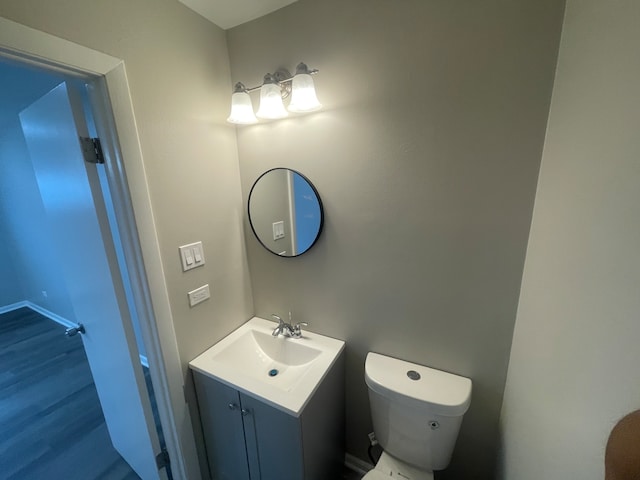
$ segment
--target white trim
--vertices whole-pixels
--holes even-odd
[[[364,475],[375,467],[369,463],[358,458],[348,453],[345,453],[345,461],[344,463],[347,468],[356,472],[361,475]]]
[[[0,17],[0,51],[6,55],[37,64],[44,64],[56,69],[60,68],[86,74],[103,75],[123,61],[108,55],[34,29],[4,18]]]
[[[67,328],[72,328],[78,326],[76,322],[73,322],[42,307],[27,300],[25,306],[46,317]]]
[[[38,305],[30,301],[26,300],[5,306],[0,307],[0,314],[5,313],[26,307],[42,315],[67,328],[72,328],[77,326],[77,322],[73,322]]]
[[[293,172],[287,170],[287,190],[289,210],[290,239],[291,249],[291,254],[296,257],[299,253],[297,249],[297,230],[295,206],[294,189],[294,181]]]
[[[29,306],[27,301],[22,301],[0,307],[0,314],[2,314],[10,312],[16,310],[20,308],[27,307]]]
[[[184,380],[170,306],[142,155],[124,64],[122,60],[0,17],[0,56],[11,57],[43,67],[88,76],[104,76],[113,114],[113,119],[127,180],[122,177],[113,181],[130,185],[131,202],[139,241],[139,250],[132,253],[138,256],[138,263],[130,266],[131,270],[142,268],[141,278],[145,284],[140,287],[148,294],[147,298],[138,299],[150,315],[141,315],[140,321],[146,353],[154,367],[151,374],[168,450],[172,463],[171,467],[174,479],[200,478],[200,472],[191,420],[183,391]]]
[[[136,187],[127,189],[135,218],[118,218],[126,223],[120,228],[126,258],[130,273],[140,272],[140,277],[130,279],[136,301],[146,353],[151,365],[159,367],[150,369],[162,425],[169,424],[172,428],[163,430],[172,464],[172,472],[176,480],[201,477],[190,415],[184,396],[184,380],[165,278],[142,154],[124,64],[122,63],[105,75],[118,140],[123,158],[117,160],[122,161],[129,185]],[[134,225],[140,240],[139,245],[132,245],[133,238],[125,238],[125,232],[130,229]],[[119,191],[110,183],[116,209],[123,206],[114,200]],[[108,176],[123,173],[113,169]],[[121,177],[121,183],[126,184],[126,180]],[[155,323],[149,320],[155,317]]]

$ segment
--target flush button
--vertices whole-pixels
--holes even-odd
[[[417,371],[413,370],[409,370],[407,373],[407,375],[410,379],[415,381],[420,379],[421,377],[419,373]]]

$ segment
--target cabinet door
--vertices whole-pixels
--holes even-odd
[[[200,413],[205,439],[208,461],[213,480],[250,480],[248,465],[239,394],[236,390],[196,372],[194,376]]]
[[[241,393],[240,396],[243,409],[246,414],[243,416],[248,459],[251,476],[251,480],[304,480],[301,428],[299,419],[246,395]]]

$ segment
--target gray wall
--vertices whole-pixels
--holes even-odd
[[[58,265],[53,257],[46,233],[46,220],[40,195],[18,117],[20,111],[62,81],[62,77],[55,75],[36,74],[30,69],[20,69],[8,62],[0,61],[0,68],[0,164],[0,242],[7,257],[7,261],[0,261],[0,307],[27,300],[73,321],[73,313],[58,272]],[[47,291],[47,298],[43,296],[42,291]]]
[[[474,2],[444,2],[369,0],[302,0],[268,16],[230,30],[227,35],[233,80],[252,86],[280,66],[292,69],[302,60],[321,71],[315,78],[323,111],[302,117],[237,129],[243,194],[245,198],[253,181],[266,169],[278,166],[292,167],[309,177],[321,195],[325,210],[325,230],[315,247],[299,259],[281,259],[262,249],[245,225],[255,309],[260,317],[292,310],[295,320],[308,322],[309,329],[347,341],[347,452],[366,460],[367,434],[372,429],[362,367],[367,351],[375,351],[466,376],[474,381],[473,397],[450,468],[437,478],[493,479],[499,415],[553,79],[564,4],[556,0],[533,0]]]
[[[13,122],[5,123],[0,138],[0,231],[12,260],[13,272],[3,267],[1,277],[3,282],[13,282],[19,292],[19,298],[10,301],[0,298],[0,306],[4,306],[20,301],[29,301],[70,321],[75,321],[75,315],[67,293],[65,281],[60,274],[60,266],[50,240],[50,226],[47,220],[35,174],[17,115]],[[48,292],[45,297],[43,291]]]
[[[125,63],[139,134],[179,350],[185,373],[186,363],[252,315],[252,303],[244,246],[242,223],[243,215],[234,129],[225,123],[231,86],[228,57],[224,32],[174,0],[110,0],[51,2],[40,0],[11,1],[0,0],[0,15],[15,21],[123,59]],[[177,246],[197,241],[203,241],[207,265],[186,273],[181,271]],[[210,284],[212,299],[192,309],[188,306],[187,292],[206,283]]]
[[[640,112],[640,66],[638,62],[640,3],[634,0],[603,2],[596,0],[568,0],[554,90],[518,310],[502,414],[502,475],[504,480],[570,479],[601,480],[604,476],[603,452],[608,435],[615,422],[627,412],[640,408],[640,384],[638,380],[640,325],[640,257],[637,250],[640,244]]]
[[[4,306],[10,305],[23,300],[21,289],[17,280],[17,275],[13,259],[12,253],[7,247],[5,228],[0,220],[0,306],[0,310]]]

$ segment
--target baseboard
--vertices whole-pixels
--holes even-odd
[[[14,303],[9,305],[3,306],[0,307],[0,314],[2,314],[10,312],[19,309],[19,308],[28,307],[28,303],[26,301],[22,301],[20,302]]]
[[[351,470],[355,471],[359,474],[364,475],[375,467],[369,463],[358,458],[348,453],[345,453],[345,466]]]
[[[25,307],[29,308],[34,311],[54,321],[59,324],[68,328],[72,328],[77,326],[77,324],[40,306],[32,302],[28,301],[22,301],[6,306],[0,307],[0,314],[5,313]]]
[[[65,327],[70,328],[76,327],[78,326],[76,322],[73,322],[44,308],[29,301],[27,301],[26,306],[46,317]]]
[[[13,304],[0,307],[0,314],[6,313],[22,308],[27,307],[67,328],[77,327],[76,323],[47,310],[29,301],[22,301]],[[149,367],[148,358],[141,354],[139,356],[141,364],[147,368]]]

